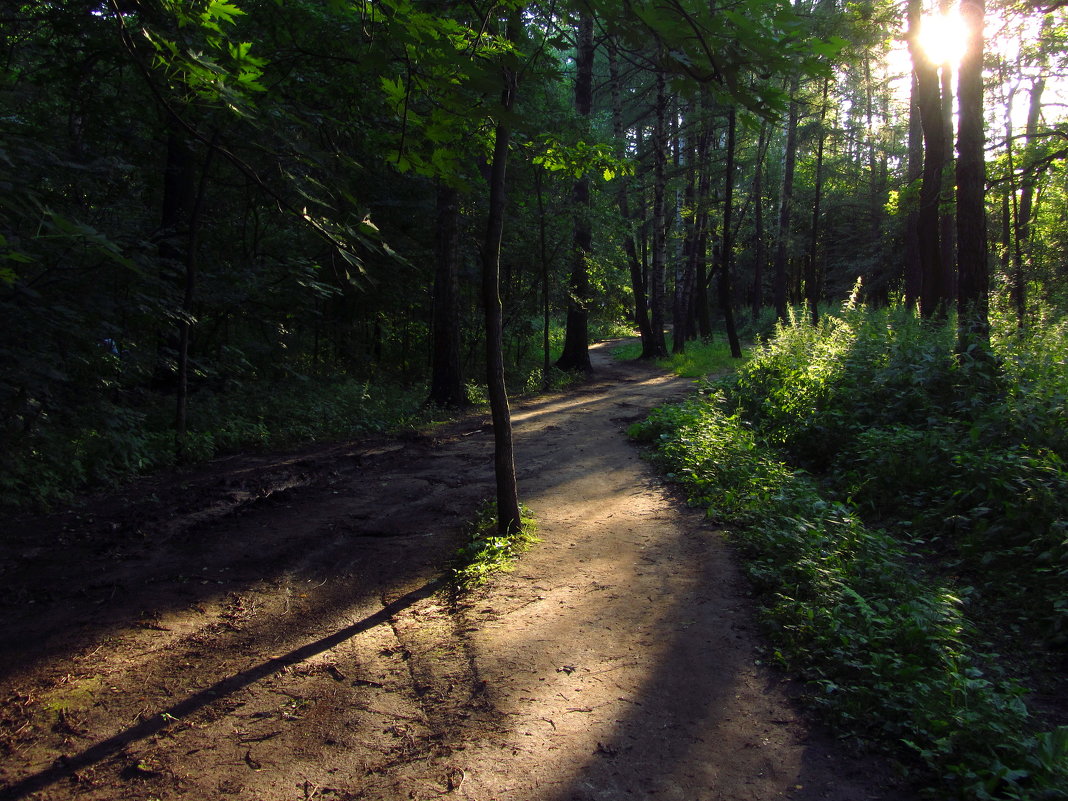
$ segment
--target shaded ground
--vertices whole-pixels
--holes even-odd
[[[284,456],[235,458],[187,475],[144,481],[117,496],[94,499],[76,513],[14,521],[13,549],[0,571],[0,798],[5,799],[417,799],[730,799],[905,799],[884,766],[848,757],[798,715],[784,680],[761,665],[747,589],[718,533],[666,492],[621,432],[651,407],[685,392],[690,382],[663,376],[647,365],[612,363],[603,348],[594,351],[597,379],[562,395],[521,403],[514,410],[520,493],[539,518],[541,542],[515,569],[451,609],[436,592],[435,579],[479,500],[491,494],[489,420],[475,417],[424,436],[322,447]]]

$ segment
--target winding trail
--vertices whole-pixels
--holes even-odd
[[[883,764],[850,756],[797,713],[789,683],[763,665],[747,588],[720,533],[666,490],[622,431],[654,406],[685,394],[691,382],[665,376],[648,365],[613,362],[603,346],[593,350],[597,378],[570,392],[522,402],[513,411],[521,497],[538,515],[541,542],[507,573],[450,609],[433,589],[442,562],[457,544],[457,528],[491,487],[489,425],[477,417],[421,438],[337,446],[292,456],[235,460],[185,480],[185,490],[169,495],[163,483],[134,488],[124,502],[101,503],[90,524],[68,516],[21,523],[26,547],[3,578],[13,586],[0,612],[0,799],[74,799],[433,799],[548,801],[637,799],[723,801],[906,799]],[[34,536],[69,537],[64,554],[28,546]],[[177,498],[193,495],[198,502],[179,508]]]

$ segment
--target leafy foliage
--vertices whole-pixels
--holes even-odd
[[[776,660],[807,679],[811,701],[844,730],[895,749],[905,747],[926,766],[931,790],[940,797],[1019,799],[1063,798],[1068,775],[1068,727],[1036,733],[1025,706],[1026,686],[1008,678],[986,641],[1001,627],[1049,646],[1063,645],[1066,615],[1065,474],[1061,453],[1033,436],[1056,420],[1065,374],[1050,367],[1045,346],[1032,352],[1026,341],[1046,342],[1048,332],[1017,336],[1003,331],[1002,350],[1015,364],[992,375],[988,365],[954,359],[951,329],[930,328],[899,309],[871,312],[851,302],[816,329],[793,318],[730,380],[683,404],[657,410],[631,433],[656,446],[656,459],[710,514],[730,525],[762,597]],[[806,465],[817,477],[789,465]]]
[[[446,588],[454,595],[474,588],[486,582],[493,573],[510,570],[516,558],[540,540],[536,535],[537,525],[532,513],[526,506],[521,506],[521,529],[511,536],[501,536],[498,532],[495,502],[486,501],[480,507],[466,535],[467,541],[456,553],[445,574]]]

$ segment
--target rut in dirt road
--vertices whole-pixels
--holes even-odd
[[[648,365],[613,363],[603,347],[595,350],[596,379],[565,394],[521,402],[514,411],[520,495],[538,516],[542,541],[509,573],[452,607],[435,590],[436,578],[479,499],[491,492],[491,438],[485,420],[475,419],[406,441],[334,447],[302,454],[300,484],[268,502],[235,505],[204,520],[196,509],[174,516],[165,492],[149,517],[138,504],[111,504],[121,511],[80,534],[63,529],[78,560],[76,571],[36,553],[23,558],[12,594],[23,601],[0,608],[5,643],[0,730],[0,797],[15,799],[382,799],[707,799],[898,799],[881,766],[841,756],[797,714],[782,680],[762,667],[746,586],[718,532],[667,492],[622,432],[653,406],[686,393],[691,382],[664,376]],[[219,506],[217,486],[256,496],[254,477],[279,470],[270,460],[235,463],[187,481],[213,509]]]

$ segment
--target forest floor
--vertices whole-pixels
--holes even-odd
[[[613,799],[902,801],[912,797],[885,764],[852,754],[799,712],[792,683],[764,664],[748,586],[720,532],[666,489],[623,432],[655,405],[684,395],[692,385],[645,364],[613,362],[604,345],[593,350],[595,377],[561,394],[518,401],[513,409],[520,494],[538,517],[540,542],[509,572],[451,605],[440,595],[437,579],[480,500],[492,494],[492,438],[487,416],[475,415],[419,435],[321,446],[281,455],[234,456],[185,473],[154,477],[52,516],[11,520],[4,541],[14,544],[0,567],[0,799],[236,799],[255,801],[454,798],[547,801]]]

